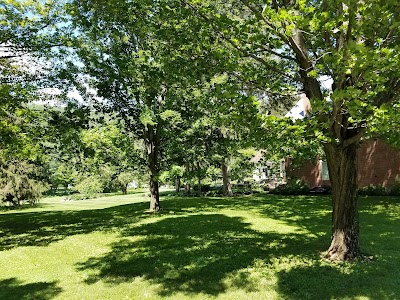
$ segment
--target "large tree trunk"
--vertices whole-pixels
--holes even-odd
[[[222,162],[221,167],[222,171],[223,183],[223,191],[224,195],[228,196],[232,196],[233,195],[231,186],[230,181],[229,167],[228,162],[224,159]]]
[[[150,181],[149,179],[150,198],[151,196],[150,205],[150,211],[156,211],[160,210],[159,190],[158,175],[158,156],[160,139],[159,136],[159,126],[147,125],[147,130],[146,132],[147,138],[145,139],[147,144],[147,156]]]
[[[331,244],[325,256],[332,260],[352,260],[360,256],[359,235],[359,227],[357,201],[357,153],[358,143],[353,143],[348,146],[328,144],[325,145],[325,149],[332,188],[332,202],[333,206],[332,219],[332,239]]]
[[[156,211],[160,210],[159,191],[159,184],[157,180],[154,176],[150,175],[150,194],[151,198],[150,203],[150,210],[152,211]]]

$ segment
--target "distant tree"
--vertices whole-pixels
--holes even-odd
[[[41,197],[43,192],[48,188],[39,178],[40,174],[38,174],[39,170],[35,165],[27,163],[26,161],[12,160],[5,163],[0,162],[0,201],[15,206],[20,206],[25,201],[33,204]]]
[[[175,180],[175,188],[176,192],[180,192],[181,182],[181,178],[183,177],[184,173],[184,167],[180,166],[173,165],[170,170],[169,172],[169,176]]]
[[[83,164],[85,168],[81,170],[83,176],[88,175],[97,175],[103,183],[103,189],[108,190],[112,190],[114,186],[120,188],[123,193],[127,194],[127,185],[138,177],[139,171],[144,165],[142,158],[140,146],[129,134],[123,132],[122,124],[110,120],[103,124],[98,123],[92,124],[92,127],[81,131],[81,138],[84,148],[84,159]]]

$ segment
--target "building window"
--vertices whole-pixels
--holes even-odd
[[[321,170],[322,180],[324,181],[328,181],[330,179],[329,176],[328,166],[326,161],[322,161],[321,166],[322,166]]]

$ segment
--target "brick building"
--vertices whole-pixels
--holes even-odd
[[[370,186],[369,185],[389,187],[393,185],[396,180],[400,180],[400,152],[379,139],[372,139],[363,142],[359,148],[358,157],[358,183],[360,187]],[[318,159],[314,162],[305,162],[301,167],[293,168],[289,165],[287,168],[287,176],[299,178],[305,182],[311,187],[327,185],[330,185],[328,169],[326,162]]]

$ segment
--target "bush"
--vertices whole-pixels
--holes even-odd
[[[47,188],[46,184],[36,179],[37,173],[37,168],[35,165],[22,161],[10,161],[9,163],[0,163],[0,201],[15,206],[20,206],[24,200],[31,204],[35,204]]]
[[[96,176],[89,176],[81,181],[80,183],[75,186],[76,190],[81,194],[83,195],[85,199],[92,198],[96,198],[99,194],[103,192],[103,183],[100,177]],[[79,196],[74,196],[77,197]]]
[[[249,183],[249,181],[244,181],[246,182],[242,184],[238,184],[232,185],[232,193],[235,195],[246,195],[251,194],[253,193],[253,189],[252,184]]]
[[[360,195],[379,196],[384,196],[389,194],[389,190],[387,189],[381,185],[368,185],[370,186],[363,187],[358,189],[358,194]]]
[[[84,200],[88,199],[93,198],[88,195],[82,194],[76,193],[78,194],[73,194],[71,195],[67,198],[65,199],[70,200]]]
[[[208,185],[206,189],[205,188],[205,192],[204,196],[210,197],[214,197],[223,196],[223,190],[222,186],[214,186]]]
[[[134,180],[135,178],[135,174],[131,172],[122,172],[117,176],[116,181],[121,190],[122,190],[123,194],[127,194],[127,192],[128,184]]]
[[[390,195],[395,196],[400,196],[400,182],[399,178],[396,178],[396,179],[395,183],[391,187],[389,191]]]
[[[308,194],[308,193],[310,189],[308,185],[299,179],[290,179],[287,184],[281,185],[274,189],[269,192],[273,194],[292,195],[299,195]]]
[[[381,185],[370,185],[359,189],[358,192],[359,195],[378,196],[400,196],[400,181],[396,180],[394,184],[391,187],[387,188]]]

